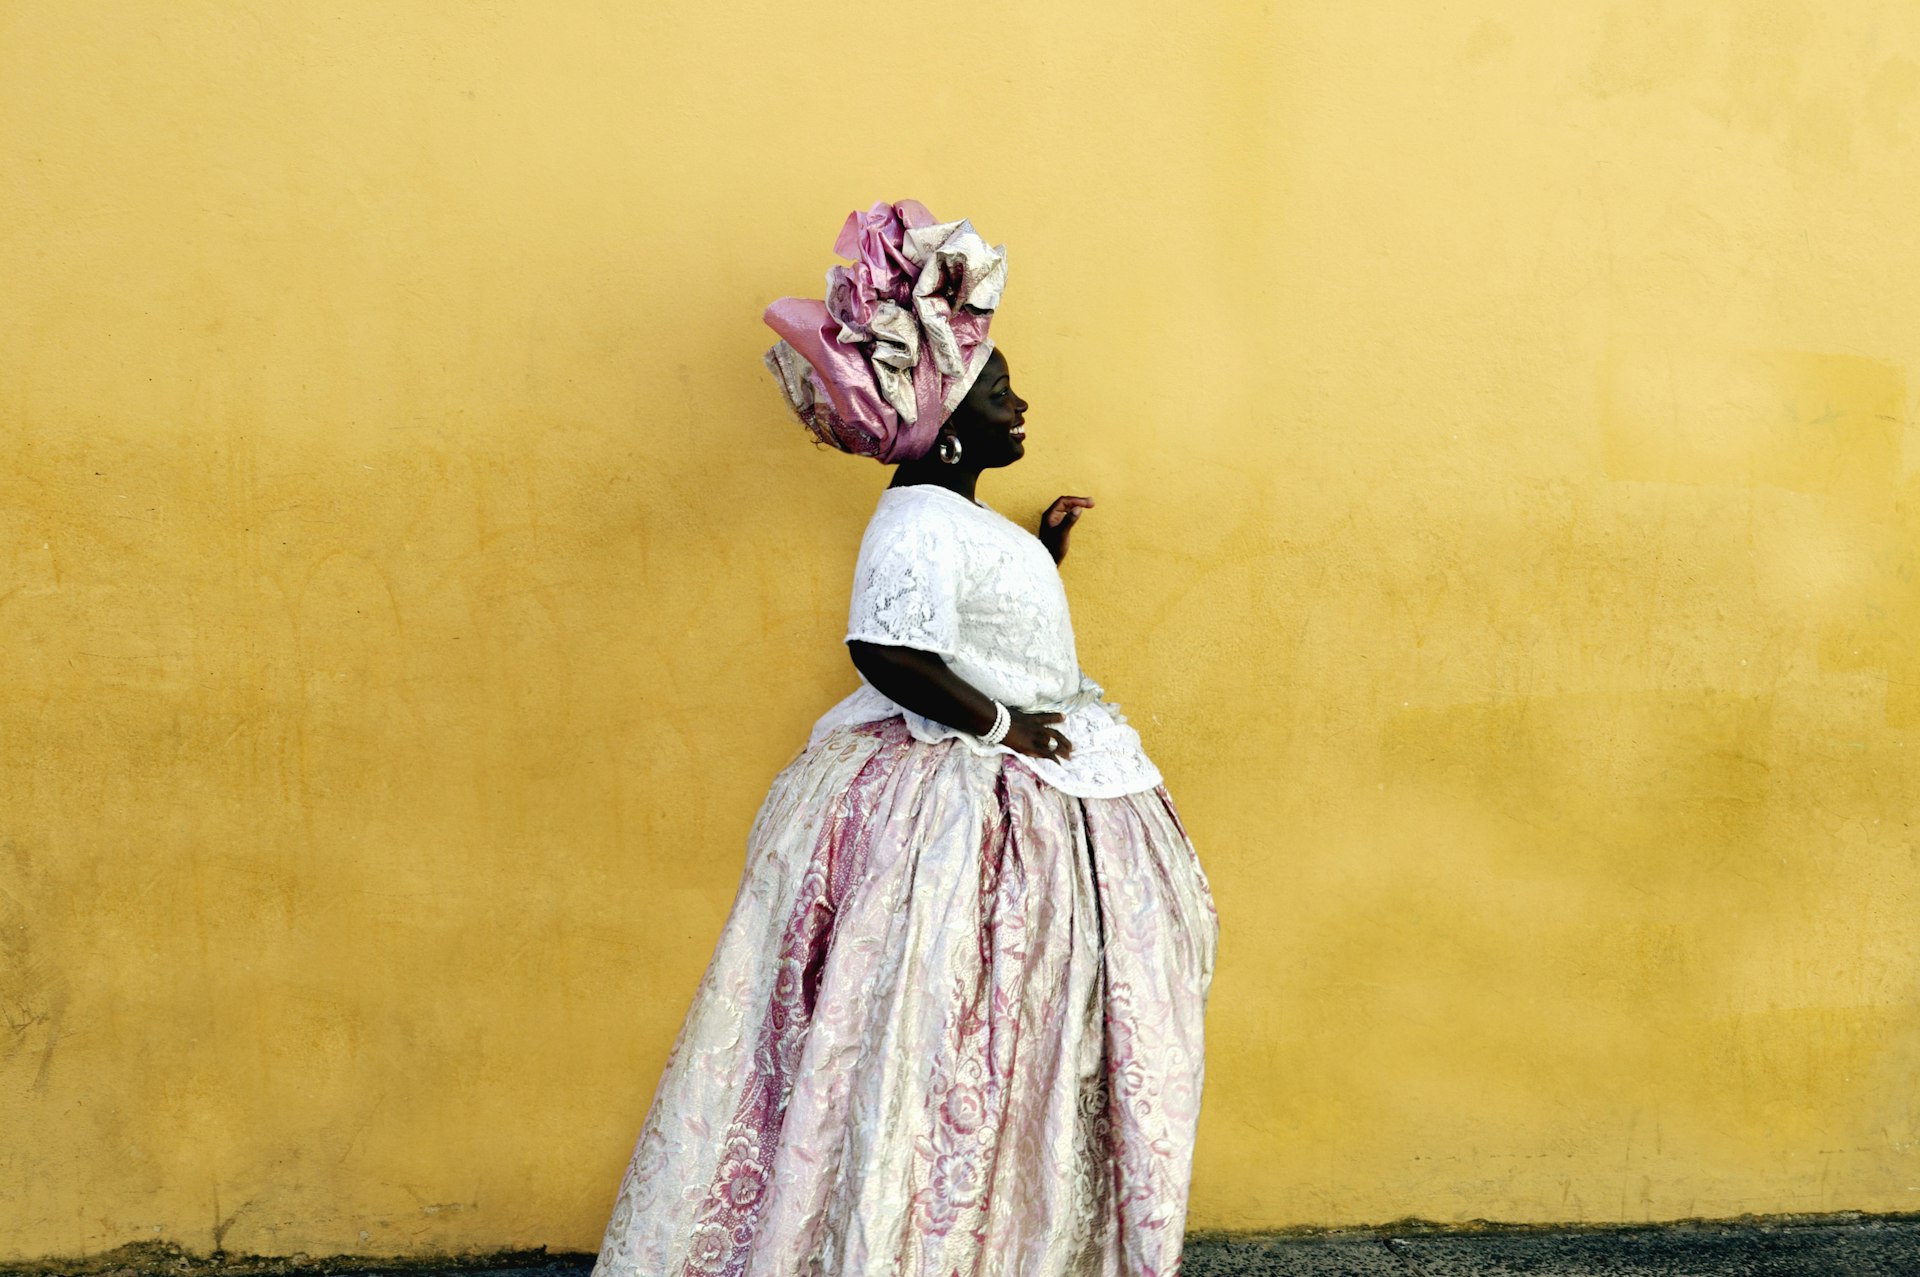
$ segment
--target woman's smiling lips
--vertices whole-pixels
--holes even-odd
[[[1025,435],[1024,424],[1024,420],[1022,419],[1017,421],[1009,430],[1010,437],[1016,440],[1024,440]]]

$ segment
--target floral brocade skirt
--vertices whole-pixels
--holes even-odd
[[[836,731],[799,754],[776,778],[750,831],[741,888],[666,1065],[619,1190],[592,1277],[1166,1277],[1179,1269],[1203,1068],[1202,1030],[1219,926],[1205,875],[1164,786],[1116,798],[1078,798],[1043,783],[1015,758],[915,740],[898,717]]]

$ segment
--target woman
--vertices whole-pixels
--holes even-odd
[[[1218,928],[1206,879],[1159,775],[1132,729],[1079,668],[1058,563],[1089,499],[1063,496],[1044,514],[1037,539],[974,498],[978,475],[1023,456],[1025,408],[987,331],[1005,278],[1005,249],[987,246],[967,221],[940,223],[912,200],[850,214],[835,249],[853,263],[829,271],[826,301],[786,298],[767,309],[781,339],[766,358],[794,411],[821,441],[895,466],[858,552],[847,644],[863,685],[820,719],[805,747],[775,780],[750,832],[740,892],[670,1056],[618,1194],[594,1277],[785,1277],[1163,1275],[1178,1271],[1202,1070],[1202,1021]]]

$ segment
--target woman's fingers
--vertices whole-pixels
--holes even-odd
[[[1039,756],[1060,759],[1070,757],[1072,750],[1071,741],[1050,725],[1063,721],[1064,714],[1057,712],[1046,712],[1034,715],[1035,722],[1041,725],[1037,732],[1037,741],[1040,746]]]
[[[1059,526],[1064,522],[1068,524],[1076,520],[1084,509],[1092,507],[1094,503],[1093,499],[1080,496],[1062,495],[1050,506],[1046,518],[1049,526]]]
[[[1031,712],[1015,711],[1013,727],[1005,739],[1005,745],[1019,753],[1040,758],[1064,759],[1071,756],[1072,748],[1071,741],[1054,726],[1064,720],[1064,713],[1055,711]]]
[[[1036,747],[1032,752],[1032,756],[1062,760],[1070,758],[1072,753],[1072,743],[1065,737],[1056,732],[1042,729],[1036,736]]]

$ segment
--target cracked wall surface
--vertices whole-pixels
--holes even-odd
[[[883,40],[842,5],[298,4],[12,2],[0,8],[0,1260],[86,1256],[138,1241],[269,1256],[593,1249],[665,1054],[737,887],[742,842],[768,781],[855,678],[839,643],[854,550],[885,473],[807,446],[759,366],[766,301],[816,291],[847,208],[910,196],[1009,245],[1010,283],[994,329],[1031,404],[1028,459],[981,494],[1025,520],[1061,491],[1097,497],[1065,567],[1084,664],[1125,707],[1182,805],[1223,914],[1192,1222],[1228,1230],[1485,1219],[1546,1224],[1920,1208],[1920,641],[1920,219],[1920,10],[1897,2],[1286,4],[1165,8],[992,0],[967,10],[957,44],[912,16]]]

